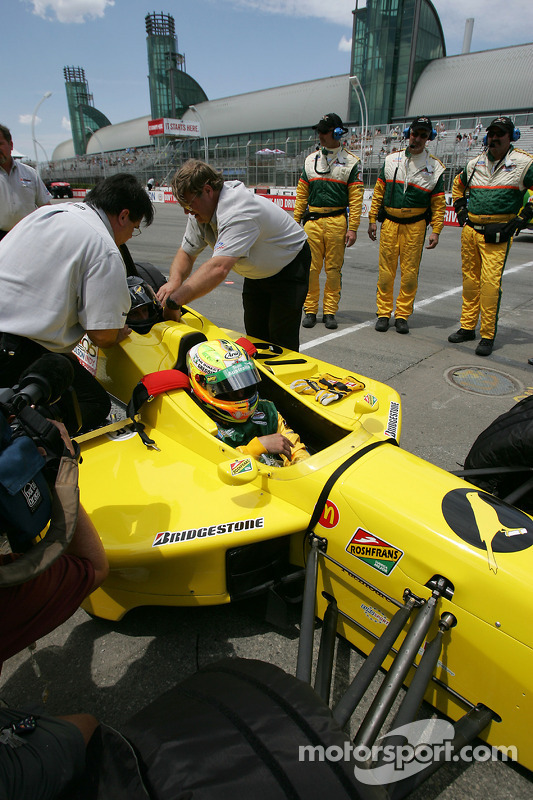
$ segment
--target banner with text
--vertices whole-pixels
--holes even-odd
[[[148,120],[148,132],[150,136],[155,136],[198,137],[200,136],[200,126],[198,122],[185,121],[180,119],[161,118],[154,120]]]

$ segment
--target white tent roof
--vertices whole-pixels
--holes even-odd
[[[422,73],[415,87],[409,106],[408,118],[426,114],[433,117],[497,114],[506,111],[529,110],[533,108],[533,43],[437,59],[429,63]]]

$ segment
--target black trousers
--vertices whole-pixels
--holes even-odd
[[[249,337],[256,337],[295,351],[299,351],[299,336],[303,305],[308,291],[311,252],[307,240],[297,256],[277,274],[268,278],[256,279],[245,278],[243,286],[242,296],[244,312],[244,321],[246,333]]]
[[[105,421],[110,411],[111,402],[107,393],[94,377],[85,369],[73,354],[61,354],[61,357],[69,359],[74,371],[73,389],[75,390],[81,414],[82,422],[81,430],[77,430],[72,415],[72,411],[66,400],[57,404],[67,427],[69,434],[73,436],[78,433],[101,426]],[[17,384],[21,373],[30,366],[41,356],[50,352],[40,345],[23,337],[16,337],[16,347],[13,355],[2,349],[2,334],[0,334],[0,387],[10,388]]]

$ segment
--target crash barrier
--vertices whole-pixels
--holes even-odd
[[[296,193],[296,189],[274,189],[258,187],[249,190],[267,198],[285,210],[290,212],[294,211]],[[170,187],[160,187],[148,192],[151,200],[155,203],[177,203]],[[451,202],[451,196],[447,197],[447,202],[444,223],[445,226],[459,226],[454,208]],[[373,190],[365,190],[362,211],[362,217],[367,219],[373,195]],[[74,197],[80,199],[84,197],[87,191],[86,189],[73,189]]]

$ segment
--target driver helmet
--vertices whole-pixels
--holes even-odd
[[[257,368],[242,346],[231,340],[218,339],[199,343],[192,347],[187,354],[187,366],[193,393],[209,415],[224,423],[243,423],[255,412],[259,401],[258,386],[261,379]]]
[[[151,330],[152,326],[163,319],[163,313],[161,304],[160,304],[152,287],[140,278],[135,276],[130,276],[127,279],[131,302],[131,307],[126,319],[126,324],[135,331],[140,334],[146,334]]]

